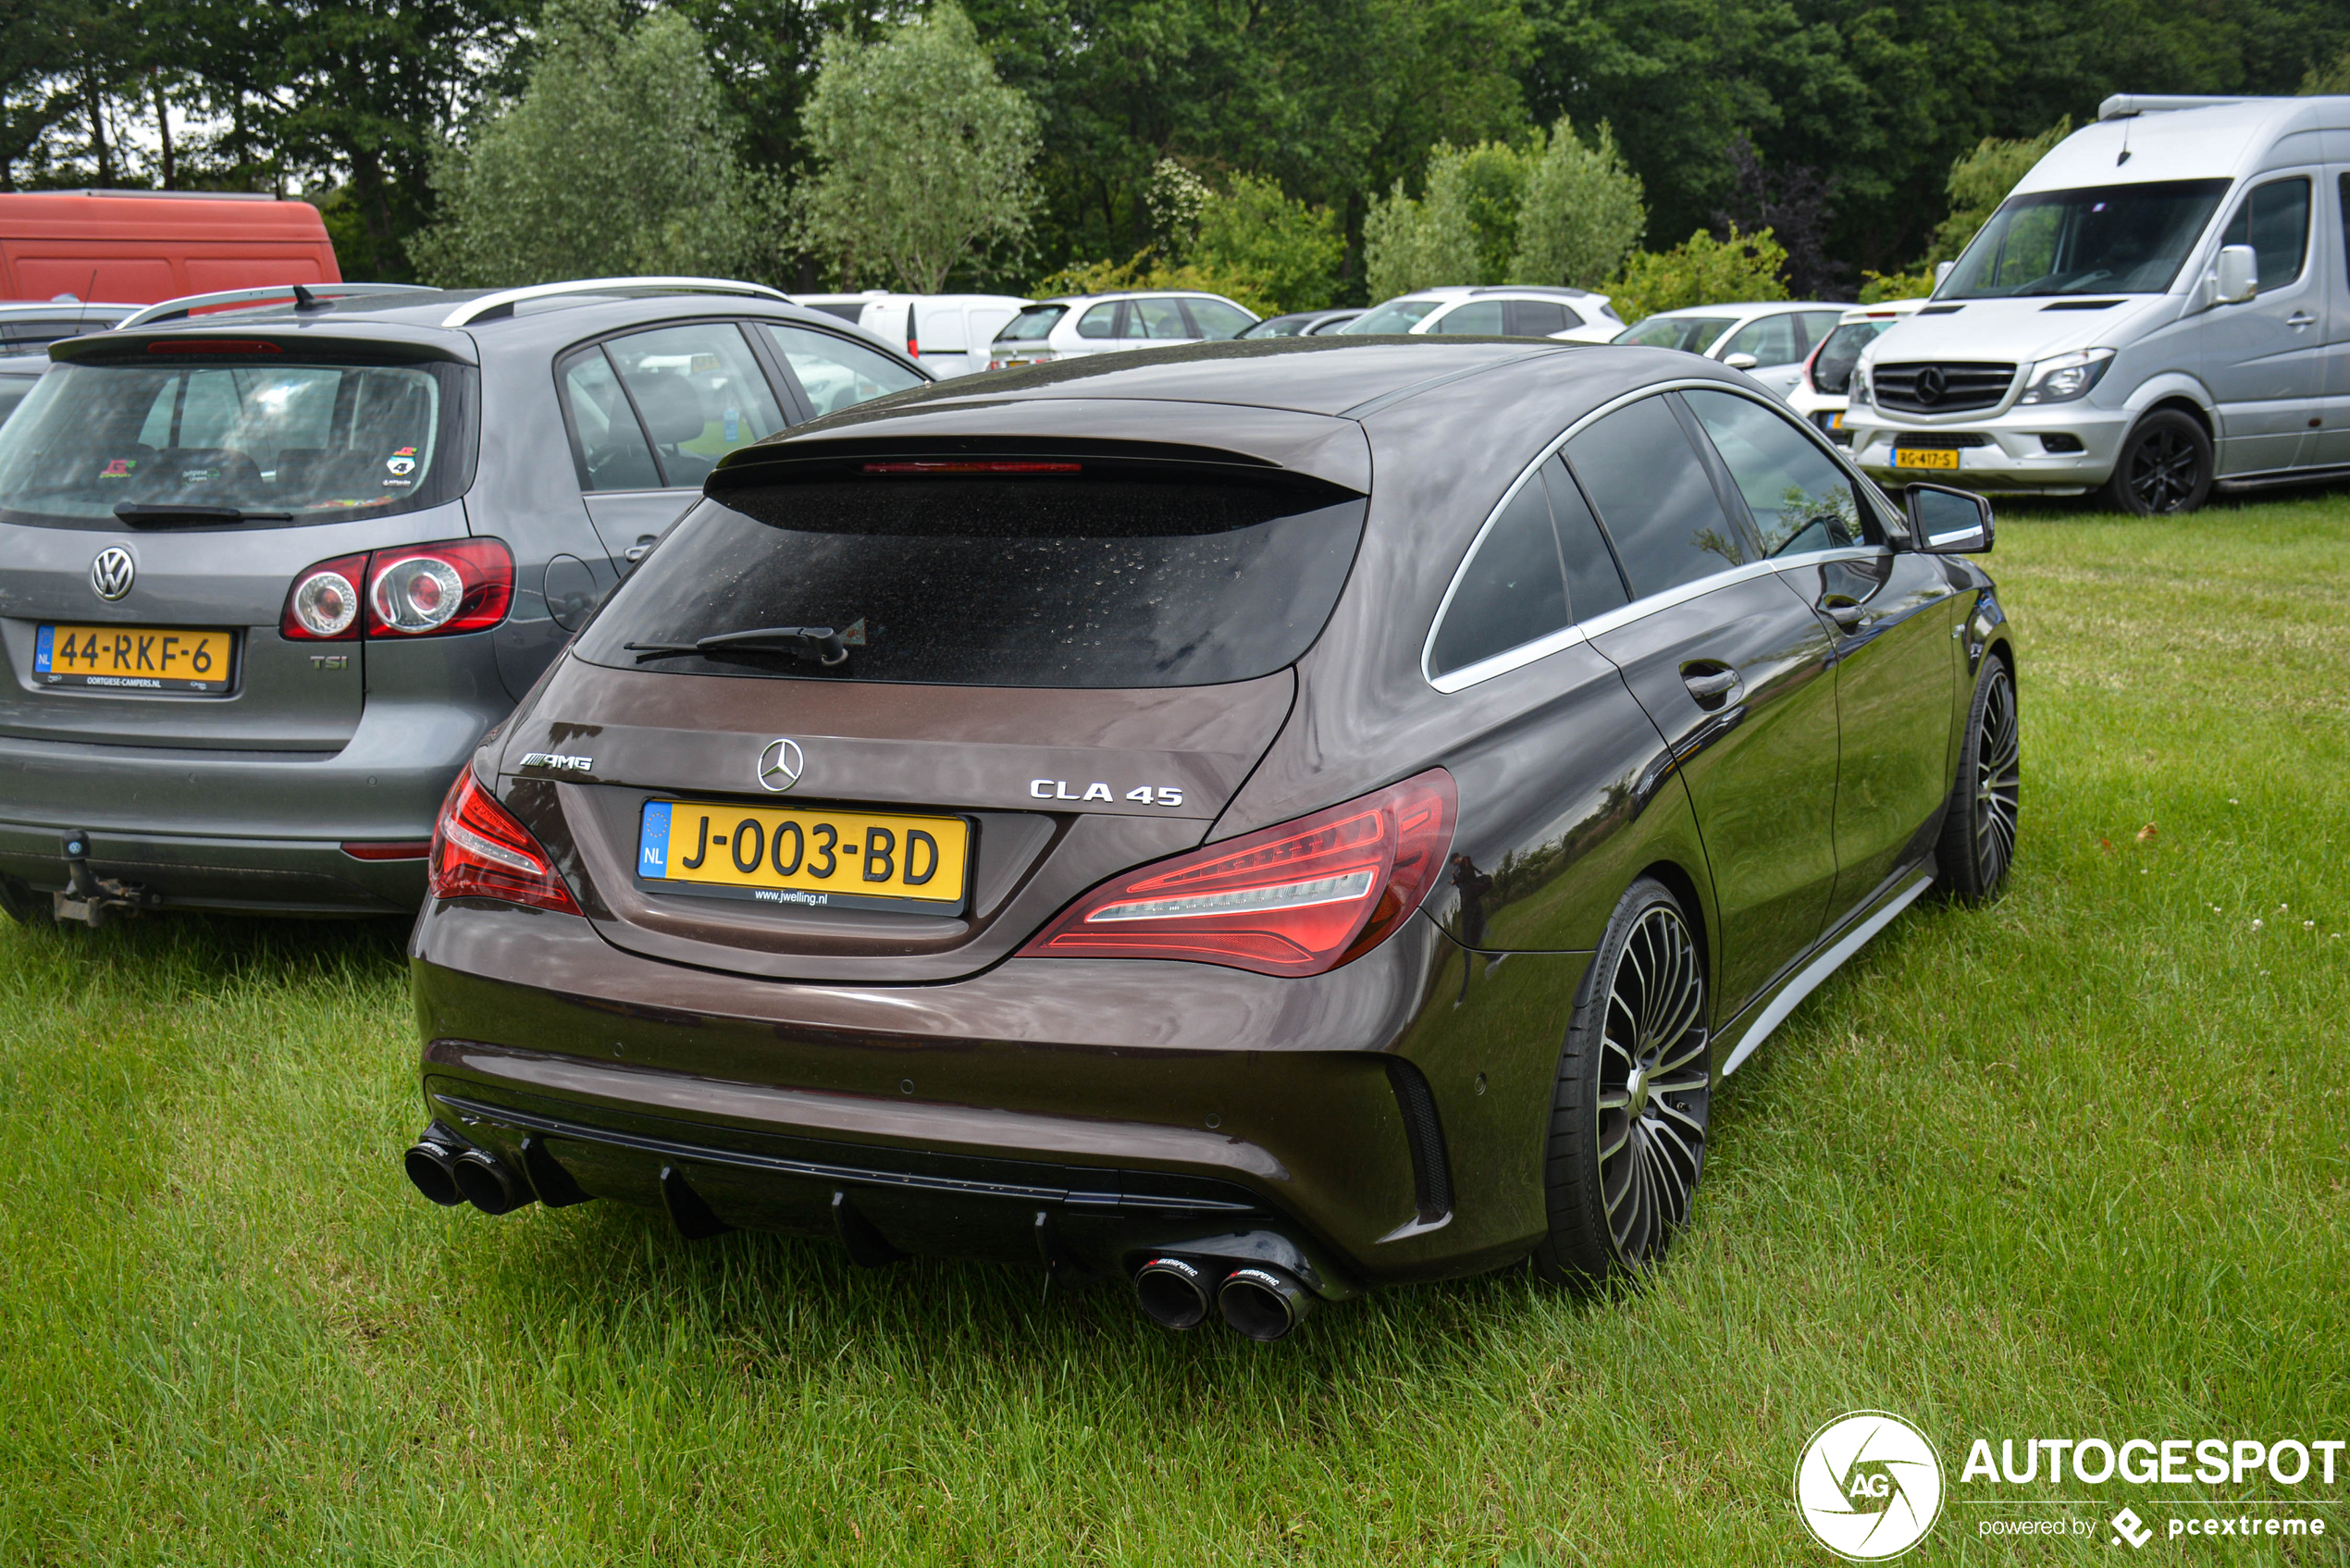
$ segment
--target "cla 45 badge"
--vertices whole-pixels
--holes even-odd
[[[1072,793],[1068,781],[1046,778],[1031,780],[1028,792],[1033,798],[1067,801],[1113,801],[1119,797],[1108,784],[1098,782],[1087,784],[1081,793]],[[1171,809],[1181,807],[1183,796],[1181,787],[1141,785],[1126,790],[1122,797],[1129,802]]]

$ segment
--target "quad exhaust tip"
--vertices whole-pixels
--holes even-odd
[[[422,1195],[441,1207],[468,1203],[486,1215],[504,1215],[538,1200],[538,1193],[521,1171],[484,1150],[449,1142],[430,1130],[404,1152],[403,1167],[409,1179]]]
[[[406,1150],[403,1159],[405,1172],[414,1186],[428,1200],[440,1206],[455,1206],[466,1200],[456,1180],[453,1152],[437,1142],[426,1138]]]
[[[1269,1343],[1286,1337],[1311,1311],[1315,1298],[1309,1289],[1289,1271],[1262,1264],[1231,1265],[1211,1261],[1207,1268],[1182,1258],[1160,1255],[1146,1260],[1135,1272],[1134,1286],[1139,1305],[1152,1319],[1169,1330],[1183,1331],[1196,1327],[1207,1318],[1211,1301],[1231,1327],[1252,1340]]]

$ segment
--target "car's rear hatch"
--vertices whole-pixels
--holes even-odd
[[[454,334],[446,347],[223,326],[205,332],[107,334],[58,346],[58,363],[0,432],[0,735],[101,744],[294,752],[337,751],[356,729],[365,696],[365,640],[292,641],[278,635],[291,587],[303,569],[319,562],[468,535],[462,497],[474,462],[476,379]]]
[[[503,743],[501,794],[590,893],[588,915],[614,945],[652,957],[780,978],[897,982],[949,980],[1005,957],[1070,898],[1112,872],[1196,846],[1280,731],[1294,699],[1293,664],[1327,622],[1351,568],[1365,511],[1359,488],[1325,475],[1360,476],[1360,429],[1347,425],[1354,451],[1316,471],[1237,451],[1058,437],[788,441],[744,454],[600,613]],[[761,646],[698,644],[705,637],[781,627]]]

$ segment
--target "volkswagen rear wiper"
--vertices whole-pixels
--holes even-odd
[[[145,503],[126,501],[118,503],[111,509],[118,519],[132,526],[166,526],[177,525],[230,524],[258,521],[291,522],[291,512],[249,511],[233,506],[217,506],[184,503]]]
[[[830,626],[763,628],[715,635],[690,644],[625,644],[625,649],[637,653],[638,663],[660,658],[697,655],[707,657],[748,653],[781,653],[835,667],[847,660],[847,649],[839,632]]]

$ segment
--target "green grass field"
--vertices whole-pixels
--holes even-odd
[[[1597,1303],[1553,1296],[1519,1275],[1396,1291],[1320,1315],[1282,1346],[1154,1330],[1119,1290],[1045,1297],[1035,1272],[922,1263],[863,1273],[832,1245],[741,1235],[686,1245],[653,1216],[608,1204],[492,1219],[429,1207],[406,1186],[394,1156],[420,1123],[399,930],[153,918],[109,929],[0,932],[0,1559],[32,1563],[1824,1563],[1787,1499],[1797,1451],[1816,1425],[1854,1406],[1898,1410],[1936,1436],[1952,1479],[1973,1437],[2350,1437],[2350,1108],[2343,1067],[2350,1004],[2350,497],[2326,495],[2151,524],[2010,507],[1993,566],[2024,635],[2025,816],[2013,891],[1988,909],[1919,905],[1814,996],[1723,1093],[1698,1221],[1645,1293]],[[1911,1562],[2091,1562],[2108,1539],[1982,1539],[1983,1506],[1954,1504]],[[2146,1555],[2215,1562],[2344,1562],[2350,1507],[2331,1507],[2321,1543],[2158,1542]],[[2000,1497],[2105,1497],[2104,1513],[2156,1495],[2279,1496],[2254,1485],[2000,1490]]]

